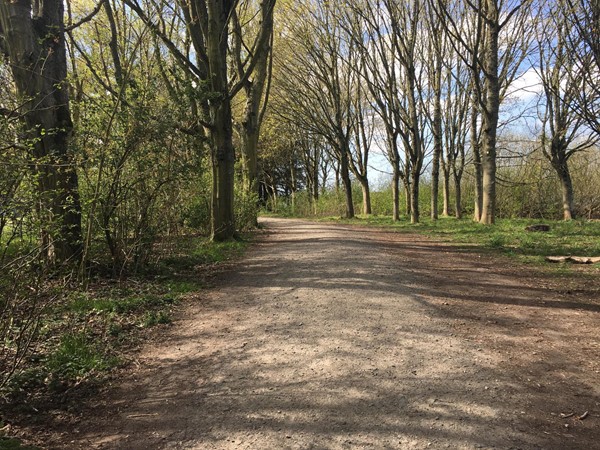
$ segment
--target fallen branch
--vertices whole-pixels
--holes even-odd
[[[535,224],[526,227],[525,230],[529,232],[546,232],[550,231],[550,226],[546,224]]]
[[[569,256],[547,256],[545,259],[546,261],[555,263],[564,262],[569,262],[579,264],[591,264],[600,263],[600,257],[591,257]]]

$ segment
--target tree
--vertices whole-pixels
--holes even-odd
[[[600,92],[600,0],[566,0],[559,2],[556,15],[564,18],[568,31],[565,45],[568,49],[566,52],[572,60],[576,61],[575,77],[580,79],[582,86],[575,100],[569,104],[585,122],[587,126],[600,136]]]
[[[538,44],[537,72],[540,78],[543,89],[540,142],[543,154],[549,161],[559,178],[561,186],[563,217],[565,221],[575,218],[573,185],[568,161],[577,152],[590,148],[594,140],[583,126],[586,122],[586,115],[579,112],[571,106],[578,103],[582,92],[586,91],[589,66],[582,67],[579,61],[569,53],[569,45],[579,46],[576,40],[584,38],[581,34],[572,30],[568,16],[560,12],[554,12],[548,7],[549,17],[544,17],[539,23],[537,36]]]
[[[443,135],[445,151],[442,158],[442,167],[444,180],[443,191],[444,199],[443,215],[449,216],[450,194],[450,177],[452,176],[454,183],[454,213],[456,218],[462,218],[462,181],[466,160],[466,137],[469,130],[469,112],[471,103],[469,89],[469,73],[465,65],[458,56],[454,55],[447,62],[443,82],[443,100],[444,104],[443,125]],[[477,133],[476,114],[474,114],[475,123],[471,124],[474,135],[471,142],[477,144],[479,140]]]
[[[117,1],[107,0],[93,19],[69,31],[69,49],[75,133],[74,143],[82,162],[79,169],[80,189],[84,203],[85,232],[81,274],[84,280],[87,270],[95,267],[90,262],[99,247],[91,244],[103,239],[109,252],[114,275],[134,271],[147,265],[153,252],[155,240],[162,234],[172,234],[182,223],[183,212],[192,202],[183,201],[206,169],[201,161],[207,159],[202,145],[188,126],[194,119],[190,106],[192,101],[184,71],[178,69],[173,58],[139,18],[132,11],[120,10]],[[180,23],[172,23],[173,34],[182,29]],[[205,230],[210,225],[207,221],[196,226]],[[196,198],[196,204],[205,203]]]
[[[427,18],[427,26],[431,36],[428,40],[427,74],[428,82],[433,92],[433,112],[429,116],[433,138],[433,146],[431,186],[431,220],[438,220],[438,206],[439,184],[440,165],[443,157],[443,122],[442,99],[442,83],[443,63],[444,55],[447,54],[448,46],[441,26],[438,22],[434,11],[429,6]],[[423,109],[426,113],[430,113],[427,104]],[[447,194],[447,181],[444,187]],[[444,212],[447,214],[447,203]]]
[[[417,50],[419,45],[425,45],[427,32],[422,25],[423,3],[418,0],[411,1],[408,5],[401,5],[391,0],[385,0],[385,4],[390,18],[390,28],[393,34],[393,41],[396,48],[394,64],[398,64],[402,68],[400,84],[400,118],[402,125],[399,132],[405,151],[406,176],[405,181],[407,192],[407,196],[410,200],[410,211],[411,223],[418,223],[420,219],[419,200],[420,178],[425,156],[425,148],[423,135],[424,131],[421,121],[422,110],[420,110],[425,89],[423,82],[425,64]]]
[[[193,0],[177,2],[178,12],[183,16],[189,41],[176,41],[168,36],[166,23],[153,21],[148,11],[155,11],[157,16],[172,14],[172,6],[166,2],[157,5],[151,2],[143,8],[137,0],[125,0],[126,4],[157,34],[194,80],[200,98],[199,121],[201,128],[198,132],[207,138],[211,152],[213,181],[212,188],[211,219],[212,239],[217,240],[227,240],[235,236],[234,200],[235,152],[233,141],[232,100],[248,83],[251,75],[269,48],[273,22],[268,19],[275,5],[275,0],[263,0],[259,2],[226,0]],[[242,54],[234,55],[236,71],[228,71],[231,60],[230,42],[233,38],[246,37],[233,23],[234,18],[238,17],[240,9],[245,9],[248,17],[263,19],[249,40],[237,44],[237,49],[247,49],[245,58]],[[192,51],[185,45],[191,41]],[[252,8],[258,10],[258,14],[253,13]]]
[[[61,0],[50,0],[42,2],[27,0],[8,1],[2,0],[0,4],[0,50],[8,58],[20,102],[18,113],[24,126],[23,143],[31,154],[36,187],[39,195],[37,206],[41,231],[41,244],[46,260],[51,263],[73,260],[79,258],[82,243],[81,228],[81,208],[79,198],[78,181],[71,141],[73,127],[70,109],[65,41],[64,4]]]
[[[243,27],[239,16],[235,11],[232,18],[233,34],[233,53],[232,58],[234,62],[238,79],[245,80],[243,88],[240,92],[245,97],[244,110],[240,120],[236,121],[237,129],[241,137],[240,151],[243,170],[243,183],[246,194],[257,194],[257,163],[258,157],[257,153],[260,129],[265,113],[268,101],[272,67],[273,19],[274,7],[260,9],[261,17],[260,26],[266,41],[255,47],[244,47]],[[243,62],[249,58],[256,58],[256,62],[250,75],[245,77],[246,64]],[[244,17],[244,22],[248,19]]]
[[[476,187],[481,190],[481,195],[477,195],[475,219],[484,224],[494,224],[496,209],[496,146],[500,106],[509,86],[521,68],[521,64],[529,50],[529,43],[533,22],[529,16],[531,1],[516,1],[480,0],[473,2],[447,2],[443,0],[435,0],[435,9],[456,52],[471,69],[473,97],[472,125],[476,124],[478,114],[481,118],[481,142],[474,142],[477,132],[471,132],[471,145],[474,150],[474,160],[477,177],[481,176],[481,185],[477,182]]]
[[[360,75],[367,86],[372,111],[379,117],[384,130],[386,142],[386,156],[392,168],[393,220],[399,220],[400,180],[407,185],[410,162],[402,159],[400,137],[405,133],[403,118],[405,114],[404,105],[401,100],[403,85],[403,66],[397,62],[400,57],[401,47],[398,35],[399,28],[390,26],[390,9],[394,6],[389,2],[372,2],[365,0],[356,0],[349,3],[349,8],[343,23],[352,40],[352,45],[358,49],[360,63],[357,67],[361,69]],[[410,209],[409,195],[407,195],[407,209]]]
[[[356,119],[354,96],[356,92],[356,72],[353,67],[357,62],[355,50],[338,21],[340,6],[325,3],[298,9],[292,13],[305,18],[296,22],[289,28],[294,37],[286,42],[287,47],[276,61],[277,65],[276,82],[280,93],[275,105],[279,115],[304,130],[323,137],[329,144],[339,164],[339,171],[345,194],[346,218],[354,218],[354,209],[350,174],[352,153],[351,148]]]
[[[352,157],[349,159],[352,172],[361,186],[363,202],[363,214],[367,215],[372,213],[371,202],[370,188],[368,176],[368,162],[375,131],[375,113],[368,107],[368,103],[365,99],[365,93],[362,86],[358,83],[355,94],[355,102],[354,107],[356,114],[355,128],[353,133],[354,139],[354,143],[351,147]]]

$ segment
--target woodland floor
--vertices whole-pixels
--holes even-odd
[[[219,275],[214,289],[198,292],[158,340],[145,344],[137,360],[94,399],[84,416],[58,429],[38,430],[45,447],[65,449],[422,449],[426,448],[477,449],[600,449],[600,302],[597,276],[561,278],[470,247],[443,244],[424,237],[373,229],[281,219],[264,219],[267,230],[239,263]]]

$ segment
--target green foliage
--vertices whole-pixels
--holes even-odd
[[[326,191],[320,195],[315,204],[306,191],[297,192],[294,197],[280,197],[266,212],[274,213],[279,215],[291,217],[304,217],[315,216],[319,217],[332,216],[343,216],[345,212],[345,201],[343,191],[332,189]]]
[[[62,336],[58,348],[48,356],[46,367],[49,373],[60,379],[67,379],[67,380],[80,378],[93,371],[100,371],[108,369],[116,364],[118,360],[113,357],[109,357],[84,333],[70,334]]]
[[[4,437],[0,436],[0,450],[39,450],[39,448],[33,446],[25,445],[19,440],[14,438]]]
[[[390,186],[384,190],[376,191],[371,193],[371,202],[373,213],[377,215],[387,215],[391,216],[393,213],[393,204],[392,191]],[[403,202],[404,198],[400,201]]]
[[[93,280],[86,290],[74,284],[64,285],[52,280],[31,278],[36,273],[26,269],[0,273],[0,287],[7,289],[4,293],[14,292],[17,305],[24,305],[19,317],[26,318],[33,314],[35,320],[27,333],[15,327],[5,328],[4,345],[0,352],[0,363],[10,362],[18,349],[17,344],[6,346],[12,336],[20,335],[32,339],[29,348],[23,344],[19,354],[23,356],[22,361],[0,392],[13,398],[25,398],[32,393],[60,391],[81,379],[96,379],[120,361],[122,351],[139,341],[137,330],[171,323],[173,309],[184,295],[202,288],[203,284],[199,268],[213,265],[239,255],[247,245],[245,241],[210,242],[207,237],[193,236],[163,238],[155,251],[160,255],[159,263],[141,277],[117,281],[103,278]],[[16,284],[7,277],[13,272],[20,275]],[[37,309],[33,290],[34,288],[45,287],[34,292],[41,300]],[[10,321],[3,319],[0,323],[0,331]]]
[[[151,311],[145,314],[143,320],[142,325],[146,328],[154,326],[160,324],[168,324],[172,322],[170,315],[164,311],[155,312]]]
[[[149,294],[144,296],[120,297],[108,297],[92,298],[89,293],[76,293],[74,301],[67,306],[72,311],[80,313],[95,312],[108,312],[120,314],[141,310],[147,308],[158,307],[173,304],[174,300],[173,296],[169,294],[162,296]]]
[[[190,202],[183,214],[183,220],[185,226],[198,231],[205,235],[210,235],[211,219],[211,214],[210,197],[199,196]]]
[[[5,392],[20,393],[32,391],[44,385],[47,375],[47,371],[42,367],[36,366],[34,367],[30,367],[14,374],[9,380],[4,390]]]
[[[240,255],[247,245],[245,241],[240,239],[232,241],[214,242],[205,237],[186,237],[179,240],[180,246],[171,250],[168,255],[160,259],[158,271],[166,276],[175,272],[194,270],[201,266],[209,265],[219,263]],[[173,287],[176,293],[179,288],[186,291],[198,285],[197,279],[190,279],[176,281],[169,281],[168,285]]]
[[[489,240],[488,245],[493,248],[498,248],[500,249],[504,247],[505,243],[505,239],[503,234],[495,232],[491,234]]]
[[[236,229],[243,232],[252,229],[256,226],[259,207],[258,195],[255,193],[238,192],[235,198],[234,212],[235,216]]]
[[[247,242],[241,241],[242,240],[219,242],[213,242],[206,240],[202,240],[196,245],[191,254],[192,257],[201,264],[212,264],[222,262],[240,254],[247,247]]]

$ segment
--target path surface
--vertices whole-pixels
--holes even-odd
[[[343,226],[268,218],[269,233],[228,273],[221,276],[218,288],[201,294],[169,332],[164,342],[149,344],[140,357],[140,368],[106,392],[91,416],[69,434],[70,448],[137,449],[418,449],[431,448],[562,449],[600,449],[600,299],[555,293],[518,270],[501,268],[497,260],[414,236]],[[587,410],[590,415],[582,421],[576,418]],[[561,419],[560,413],[576,415]]]

